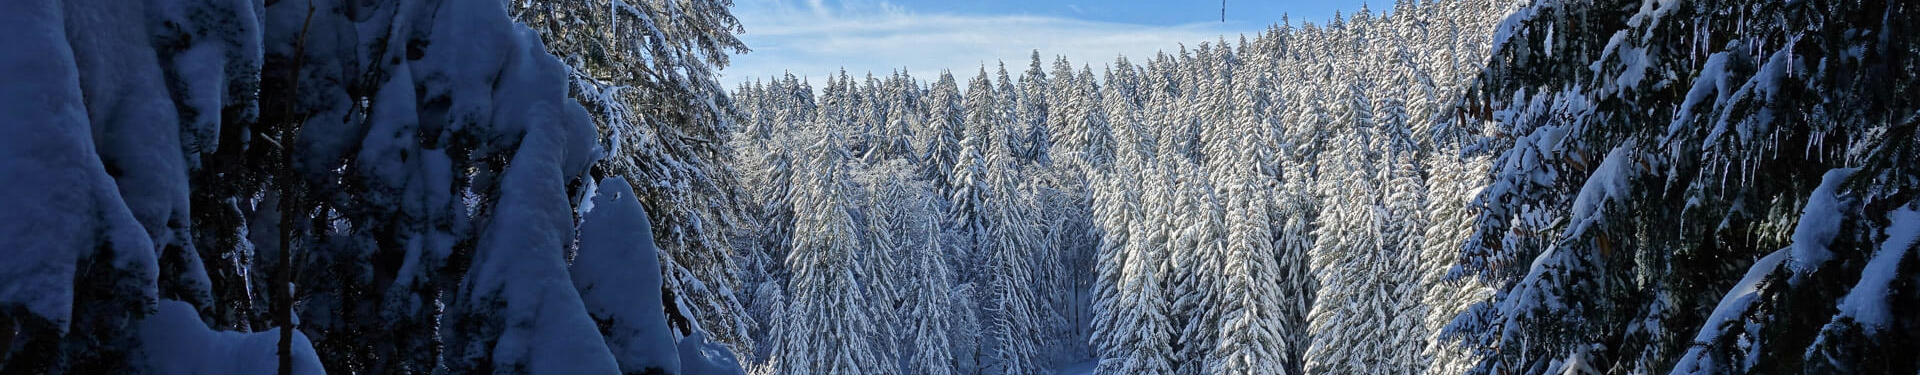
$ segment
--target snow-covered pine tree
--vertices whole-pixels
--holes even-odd
[[[1140,200],[1139,179],[1120,177],[1133,175],[1138,165],[1120,164],[1114,175],[1102,175],[1094,182],[1093,205],[1094,224],[1101,235],[1094,265],[1093,293],[1090,302],[1094,317],[1091,321],[1090,346],[1101,361],[1101,369],[1116,370],[1125,351],[1127,334],[1122,324],[1131,302],[1124,299],[1127,294],[1126,288],[1132,278],[1126,267],[1129,261],[1129,243],[1134,240],[1129,229],[1135,220],[1142,220],[1144,215]]]
[[[1109,314],[1112,322],[1108,329],[1113,338],[1107,350],[1102,352],[1096,372],[1101,373],[1151,374],[1173,374],[1174,354],[1171,345],[1179,330],[1169,318],[1170,308],[1162,291],[1165,275],[1166,254],[1172,234],[1163,220],[1171,211],[1172,175],[1158,168],[1147,168],[1142,172],[1140,219],[1127,221],[1128,237],[1124,251],[1126,255],[1118,273],[1124,279],[1115,294]]]
[[[1268,144],[1264,129],[1272,125],[1271,82],[1264,73],[1255,73],[1253,79],[1240,81],[1231,124],[1235,128],[1256,130],[1238,132],[1231,138],[1214,140],[1210,153],[1216,162],[1215,176],[1223,182],[1220,189],[1225,205],[1228,236],[1223,249],[1218,313],[1220,322],[1218,344],[1207,353],[1209,374],[1286,374],[1299,372],[1287,366],[1293,362],[1288,333],[1303,330],[1280,315],[1289,304],[1283,300],[1288,280],[1278,260],[1269,193],[1278,187],[1274,179],[1264,172],[1266,161],[1274,151]],[[1247,68],[1264,70],[1272,69],[1266,56],[1256,54]]]
[[[1170,295],[1173,322],[1178,335],[1173,345],[1176,350],[1175,374],[1209,374],[1207,356],[1219,343],[1222,298],[1220,288],[1227,239],[1226,212],[1205,169],[1189,164],[1185,158],[1174,158],[1171,168],[1179,171],[1179,180],[1169,224],[1174,232],[1173,244],[1167,248],[1172,258],[1168,266],[1171,270]]]
[[[568,66],[572,93],[592,113],[607,154],[599,168],[641,183],[634,185],[654,219],[667,273],[668,295],[680,309],[669,311],[677,321],[695,323],[715,340],[741,353],[754,346],[747,336],[748,318],[734,291],[741,286],[730,241],[723,229],[741,225],[740,203],[734,200],[743,194],[731,164],[731,134],[737,114],[730,98],[717,80],[717,73],[728,65],[733,54],[750,51],[735,35],[745,30],[732,13],[730,0],[616,0],[612,1],[566,0],[505,3],[514,19],[538,32],[543,44]],[[692,327],[682,324],[675,327],[688,334]]]
[[[1004,61],[998,61],[991,84],[994,92],[992,96],[993,100],[992,112],[998,116],[1000,125],[993,130],[1006,133],[996,139],[1016,155],[1028,148],[1024,140],[1026,120],[1020,106],[1022,91],[1007,69]],[[1030,159],[1023,159],[1022,162],[1030,162]]]
[[[989,283],[984,308],[992,349],[990,368],[998,374],[1011,375],[1037,375],[1053,369],[1046,325],[1055,311],[1034,287],[1039,280],[1034,270],[1037,258],[1036,253],[1051,247],[1044,240],[1044,223],[1035,201],[1038,196],[1032,184],[1024,181],[1016,174],[1018,162],[1006,146],[998,146],[991,152],[986,163],[991,174],[986,183],[991,192],[985,208],[990,221],[980,250],[989,254],[986,262],[988,275],[981,275]],[[1005,135],[1005,126],[996,131]]]
[[[775,374],[889,374],[899,371],[898,364],[882,361],[888,357],[875,352],[883,345],[872,341],[881,332],[870,315],[871,295],[855,275],[865,267],[861,264],[862,244],[853,198],[857,192],[849,173],[853,162],[839,139],[822,125],[810,126],[809,144],[803,153],[812,167],[801,172],[794,195],[796,217],[792,251],[785,262],[792,275],[787,288],[787,309],[782,316],[786,320],[773,335],[775,348],[768,368]]]
[[[1056,99],[1052,98],[1050,88],[1054,86],[1049,81],[1065,78],[1058,75],[1050,78],[1043,69],[1042,61],[1038,49],[1031,52],[1031,60],[1028,68],[1019,79],[1015,112],[1017,121],[1014,125],[1014,155],[1027,163],[1051,163],[1047,154],[1053,142],[1050,127],[1053,122],[1050,117],[1056,111],[1050,110]]]
[[[958,344],[954,342],[956,319],[967,312],[954,303],[954,276],[949,267],[939,224],[937,206],[932,199],[923,199],[918,202],[905,202],[934,216],[909,225],[918,225],[925,237],[912,239],[911,256],[913,271],[907,287],[911,293],[908,309],[911,323],[907,333],[912,343],[908,346],[907,373],[927,375],[950,375],[959,373],[960,365],[956,356]]]
[[[1449,323],[1475,303],[1490,297],[1490,289],[1478,279],[1449,279],[1446,274],[1458,263],[1459,251],[1468,237],[1473,213],[1469,210],[1473,192],[1485,188],[1490,160],[1487,156],[1466,155],[1460,148],[1445,148],[1433,153],[1428,162],[1430,172],[1426,183],[1429,188],[1427,214],[1429,221],[1418,263],[1423,268],[1418,286],[1423,292],[1422,303],[1428,311],[1422,324],[1428,336],[1423,352],[1429,359],[1428,372],[1438,374],[1462,374],[1477,361],[1476,354],[1466,347],[1442,334]]]
[[[1786,3],[1730,8],[1719,2],[1641,4],[1534,3],[1504,25],[1467,112],[1497,121],[1508,136],[1488,139],[1500,151],[1476,235],[1463,250],[1463,272],[1499,284],[1494,302],[1475,307],[1451,329],[1488,354],[1477,371],[1580,371],[1829,372],[1875,365],[1878,372],[1911,373],[1916,363],[1866,361],[1818,337],[1860,274],[1874,237],[1866,234],[1908,198],[1877,195],[1909,189],[1878,176],[1898,172],[1912,135],[1868,136],[1912,121],[1874,113],[1907,113],[1911,106],[1870,99],[1908,95],[1913,85],[1860,84],[1862,77],[1903,70],[1879,51],[1912,50],[1913,41],[1891,38],[1866,44],[1826,30],[1910,28],[1911,11],[1853,4],[1824,7]],[[1519,230],[1529,207],[1542,207],[1539,230]],[[1874,104],[1833,108],[1818,106],[1837,96]],[[1832,177],[1836,167],[1858,167],[1870,177]],[[1802,64],[1818,65],[1831,74],[1800,74]],[[1880,206],[1853,206],[1850,199],[1883,200]],[[1843,26],[1827,22],[1840,19],[1863,20]],[[1854,347],[1880,350],[1887,341]],[[1835,54],[1852,58],[1815,63]]]
[[[918,142],[924,155],[921,160],[925,175],[942,189],[942,193],[949,196],[954,193],[954,183],[950,181],[950,176],[957,164],[962,150],[962,139],[967,136],[968,127],[966,107],[962,106],[963,97],[951,72],[943,70],[928,92],[924,106],[927,111],[927,120],[924,127],[918,130]]]

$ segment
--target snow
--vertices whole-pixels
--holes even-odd
[[[8,135],[0,138],[0,208],[0,248],[6,261],[0,263],[0,308],[20,307],[64,330],[72,315],[75,275],[81,262],[95,256],[106,256],[115,268],[133,272],[145,286],[138,298],[153,299],[157,266],[150,240],[120,195],[95,150],[88,107],[83,100],[78,69],[58,3],[32,1],[0,3],[0,48],[0,75],[6,82],[0,89],[0,130]]]
[[[1739,320],[1739,314],[1744,312],[1757,296],[1759,284],[1763,280],[1776,269],[1785,254],[1779,250],[1756,261],[1742,279],[1731,288],[1727,294],[1716,306],[1713,313],[1709,315],[1708,323],[1697,337],[1696,342],[1709,337],[1709,333],[1716,334],[1720,331],[1719,324]]]
[[[1801,276],[1809,274],[1832,257],[1832,252],[1826,247],[1838,234],[1843,217],[1844,202],[1836,195],[1840,184],[1857,169],[1851,168],[1840,168],[1828,171],[1823,177],[1821,185],[1812,193],[1792,235],[1791,255],[1787,266],[1797,274],[1794,278],[1796,285]]]
[[[658,254],[647,213],[635,197],[632,187],[623,178],[613,177],[602,181],[592,201],[594,209],[586,215],[580,229],[579,251],[571,268],[572,278],[590,315],[601,325],[606,342],[624,373],[641,373],[650,368],[663,369],[669,373],[681,373],[680,354],[673,353],[673,336],[668,326],[662,303],[662,282]],[[693,350],[701,350],[695,344]]]
[[[1763,103],[1771,103],[1779,96],[1782,83],[1786,79],[1788,66],[1793,64],[1790,58],[1790,52],[1794,48],[1790,45],[1773,53],[1752,77],[1729,99],[1732,104],[1742,101],[1757,101]],[[1710,148],[1719,147],[1720,143],[1710,142],[1722,138],[1730,129],[1737,134],[1737,140],[1743,142],[1751,142],[1767,129],[1776,126],[1773,109],[1763,105],[1747,118],[1738,117],[1736,111],[1744,108],[1739,105],[1722,105],[1716,123],[1706,139],[1710,141],[1706,146]],[[1678,129],[1669,129],[1671,133]],[[1732,124],[1728,121],[1739,121]]]
[[[206,327],[191,305],[181,301],[161,300],[155,313],[139,324],[140,336],[145,345],[146,358],[158,375],[273,374],[277,372],[279,360],[278,344],[281,336],[277,328],[254,333],[214,331]],[[294,375],[325,375],[324,370],[309,340],[303,333],[295,332],[293,336]]]
[[[1697,115],[1701,114],[1699,106],[1711,95],[1715,95],[1713,105],[1703,109],[1710,110],[1720,107],[1722,102],[1730,95],[1733,83],[1728,81],[1732,78],[1727,74],[1728,52],[1721,52],[1711,55],[1700,71],[1682,104],[1678,108],[1678,112],[1674,119],[1669,125],[1668,130],[1669,134],[1677,133],[1684,127],[1692,124]]]
[[[731,350],[720,344],[709,341],[704,331],[696,331],[691,335],[682,339],[679,345],[679,361],[682,365],[680,375],[745,375],[745,371]]]
[[[1646,49],[1642,47],[1628,47],[1622,46],[1616,51],[1615,55],[1623,65],[1622,72],[1615,81],[1617,87],[1627,88],[1636,87],[1645,80],[1650,63]]]
[[[71,310],[73,276],[80,253],[61,249],[84,249],[85,227],[98,225],[93,218],[67,214],[68,210],[88,206],[98,195],[86,192],[86,188],[102,181],[106,176],[74,171],[91,171],[98,159],[91,157],[91,139],[85,127],[87,121],[77,85],[77,77],[56,3],[12,2],[0,4],[0,31],[10,37],[0,39],[0,76],[7,77],[9,83],[0,86],[0,118],[10,119],[0,124],[9,136],[0,138],[0,197],[0,232],[0,249],[6,249],[7,262],[0,265],[0,296],[0,305],[24,305],[27,311],[64,325]],[[24,176],[38,177],[31,184]]]
[[[1608,43],[1602,48],[1600,57],[1589,64],[1588,69],[1596,73],[1600,73],[1602,64],[1607,61],[1613,54],[1617,52],[1625,40],[1627,32],[1626,30],[1620,30],[1615,32],[1609,39]]]
[[[234,114],[245,119],[258,116],[257,87],[260,78],[255,75],[264,63],[262,9],[252,0],[222,0],[200,1],[173,0],[147,2],[151,6],[149,26],[156,40],[186,44],[181,48],[160,50],[160,61],[170,79],[177,80],[170,88],[174,91],[174,99],[182,106],[181,143],[189,167],[200,168],[199,153],[213,151],[219,146],[218,132],[225,119],[227,106],[240,106]]]
[[[1888,238],[1863,269],[1861,279],[1839,305],[1840,315],[1853,317],[1860,324],[1885,329],[1891,323],[1891,310],[1887,300],[1892,297],[1891,287],[1899,272],[1899,266],[1908,252],[1920,239],[1920,212],[1909,207],[1889,214],[1891,222],[1887,230]]]
[[[1525,30],[1521,30],[1524,25],[1535,18],[1544,5],[1534,4],[1528,6],[1521,7],[1498,24],[1494,30],[1490,39],[1492,43],[1490,55],[1499,55],[1508,44],[1516,37],[1524,37]]]
[[[1097,360],[1073,364],[1062,367],[1055,371],[1055,375],[1093,375],[1098,362]]]
[[[1709,356],[1717,338],[1723,334],[1728,325],[1744,321],[1743,317],[1757,300],[1760,284],[1779,267],[1780,263],[1788,257],[1789,250],[1784,249],[1772,253],[1756,261],[1741,280],[1733,286],[1726,295],[1717,305],[1693,340],[1694,345],[1674,368],[1672,374],[1710,374],[1724,372],[1716,369]]]
[[[155,37],[144,27],[125,27],[148,23],[147,7],[101,2],[69,3],[66,10],[67,27],[76,31],[66,36],[73,49],[74,61],[79,72],[79,83],[92,126],[95,149],[106,171],[112,177],[125,204],[149,236],[149,252],[162,252],[155,255],[168,263],[162,268],[169,274],[159,277],[161,294],[203,306],[212,304],[211,285],[191,238],[187,160],[183,153],[179,116],[154,46]]]
[[[1637,14],[1631,17],[1628,22],[1628,26],[1634,28],[1652,28],[1657,27],[1661,19],[1673,12],[1681,0],[1644,0]]]
[[[1625,144],[1612,150],[1602,163],[1588,179],[1573,203],[1571,218],[1573,222],[1572,227],[1568,229],[1568,233],[1582,233],[1603,219],[1601,212],[1607,202],[1625,199],[1629,189],[1628,180],[1635,171],[1633,165],[1635,142],[1630,141]]]
[[[112,5],[98,2],[81,2],[68,5],[67,22],[74,31],[68,37],[79,74],[79,83],[93,131],[96,152],[114,180],[128,208],[149,234],[156,248],[168,246],[173,239],[168,225],[177,220],[185,228],[188,190],[187,176],[179,144],[177,115],[145,28],[124,26],[145,24],[144,7]],[[190,243],[175,244],[190,247]]]
[[[443,6],[434,23],[434,34],[446,36],[431,44],[425,58],[415,62],[415,73],[430,81],[425,94],[444,93],[452,96],[451,114],[502,138],[497,146],[519,144],[499,181],[498,197],[446,326],[453,327],[447,348],[453,372],[477,370],[482,362],[495,369],[518,369],[530,374],[618,374],[618,366],[569,276],[563,253],[573,241],[574,211],[565,185],[583,173],[594,155],[592,136],[596,134],[584,109],[568,97],[566,66],[544,52],[536,35],[511,23],[500,6]]]

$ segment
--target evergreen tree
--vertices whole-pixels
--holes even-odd
[[[839,139],[817,124],[810,145],[805,152],[813,168],[804,172],[793,198],[797,213],[792,251],[786,261],[792,276],[789,282],[787,308],[782,317],[787,320],[774,335],[776,349],[770,367],[775,374],[884,374],[898,371],[897,364],[884,362],[885,357],[876,352],[881,344],[872,341],[880,332],[870,312],[873,296],[855,276],[862,268],[860,232],[852,200],[857,188],[849,179],[850,158]]]
[[[506,3],[515,20],[537,31],[543,44],[568,66],[571,93],[587,108],[605,141],[602,169],[641,183],[634,186],[653,217],[668,273],[668,296],[693,316],[676,316],[677,321],[697,321],[713,338],[736,351],[746,351],[754,345],[746,335],[750,322],[735,293],[742,285],[726,228],[742,225],[739,198],[743,193],[731,166],[732,128],[738,115],[732,100],[716,79],[720,70],[728,66],[733,55],[750,51],[735,35],[745,31],[730,9],[731,0],[666,1],[662,0],[616,1],[564,0],[560,1]],[[680,326],[684,335],[691,327]]]
[[[1058,74],[1050,78],[1043,69],[1041,58],[1038,50],[1033,50],[1031,56],[1031,61],[1029,67],[1019,80],[1016,114],[1018,130],[1015,142],[1015,156],[1029,163],[1050,163],[1050,158],[1047,152],[1051,150],[1054,141],[1051,137],[1051,115],[1056,112],[1050,109],[1058,99],[1051,96],[1052,92],[1050,80],[1071,79]]]
[[[962,97],[955,81],[950,72],[942,71],[940,78],[933,84],[926,97],[927,119],[926,126],[918,131],[918,137],[924,156],[921,158],[926,175],[939,186],[944,194],[952,195],[954,185],[949,179],[960,158],[962,138],[968,135],[966,113],[962,104]]]

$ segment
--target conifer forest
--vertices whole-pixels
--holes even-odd
[[[744,77],[727,68],[761,48],[743,38],[757,30],[732,0],[0,0],[0,295],[0,374],[725,375],[1920,374],[1920,2],[1905,0],[1381,0],[1328,15],[1260,20],[1261,30],[1147,48],[1155,54],[1081,56],[1015,45],[1029,55],[954,69],[806,72]]]

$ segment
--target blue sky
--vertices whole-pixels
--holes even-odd
[[[929,0],[894,0],[894,4],[921,12],[985,15],[1000,15],[1019,14],[1109,22],[1167,26],[1220,21],[1222,1],[1217,0],[1074,0],[1056,1],[1034,0],[1023,1],[1011,0],[947,1]],[[1227,20],[1256,24],[1276,23],[1284,13],[1294,17],[1327,18],[1336,10],[1352,11],[1360,6],[1361,0],[1329,0],[1313,1],[1291,0],[1226,0]]]
[[[744,24],[747,32],[739,36],[755,51],[735,58],[720,80],[729,88],[741,82],[780,75],[788,71],[818,81],[843,67],[852,75],[884,75],[901,67],[930,82],[942,69],[950,69],[963,78],[975,75],[984,63],[990,72],[998,61],[1006,61],[1010,72],[1024,70],[1031,51],[1038,48],[1049,65],[1055,55],[1065,55],[1077,65],[1088,64],[1097,70],[1121,54],[1137,59],[1161,51],[1223,38],[1236,41],[1239,34],[1256,32],[1288,15],[1295,22],[1328,20],[1335,11],[1349,12],[1360,7],[1363,0],[1226,0],[1227,22],[1220,22],[1220,0],[736,0],[734,12]],[[1366,1],[1376,13],[1391,8],[1392,0]]]

